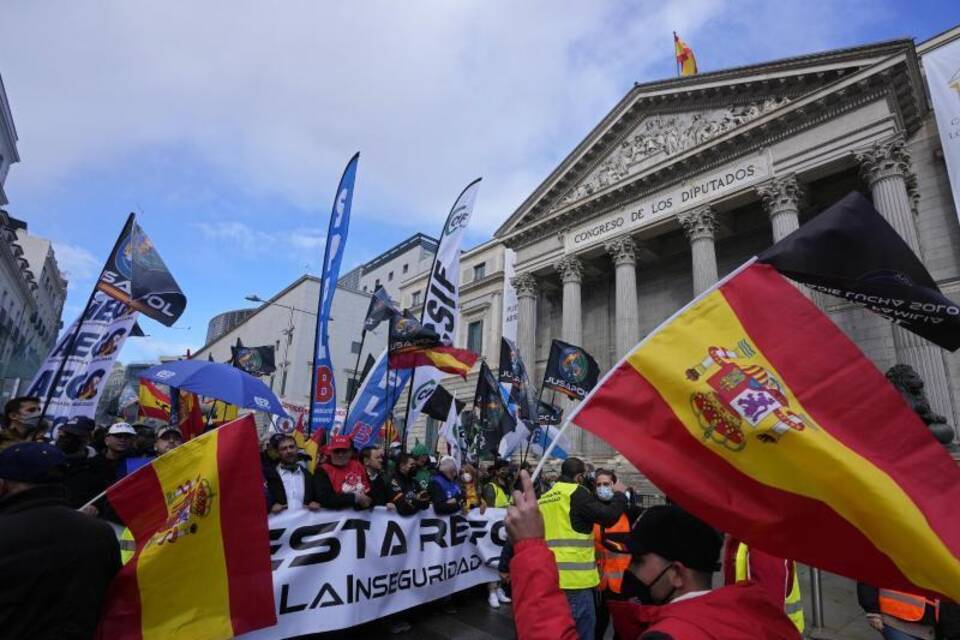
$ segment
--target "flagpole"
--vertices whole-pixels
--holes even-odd
[[[105,263],[78,320],[74,331],[66,344],[62,359],[46,392],[39,420],[41,423],[46,414],[54,392],[58,385],[68,360],[73,354],[80,331],[86,316],[98,290],[98,285],[106,268]],[[130,213],[108,256],[107,261],[115,254],[125,236],[127,229],[131,228],[135,217],[135,213]]]
[[[675,31],[673,33],[674,43],[675,59],[677,71],[677,77],[681,77],[681,64],[679,60],[676,55],[676,51],[677,35]]]
[[[526,462],[529,451],[532,445],[533,435],[535,431],[533,429],[528,437],[525,449],[522,451],[521,460],[521,466]],[[541,428],[539,417],[539,406],[542,396],[543,386],[541,383],[541,387],[538,391],[537,398],[537,413],[535,417],[536,423],[538,428]]]
[[[356,396],[358,381],[357,383],[359,364],[363,348],[367,331],[365,327],[362,329],[360,345],[358,351],[352,378],[353,382],[353,387],[352,392],[348,398],[346,410],[346,415],[349,416],[350,409],[354,398]]]

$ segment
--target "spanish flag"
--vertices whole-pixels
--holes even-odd
[[[465,379],[478,358],[478,355],[468,350],[442,345],[426,348],[412,348],[391,352],[389,356],[389,366],[393,369],[407,369],[422,366],[432,366],[444,372],[458,375]]]
[[[697,64],[692,49],[673,32],[675,47],[675,53],[678,69],[678,75],[683,76],[690,76],[698,73]]]
[[[121,480],[106,490],[107,499],[135,539],[136,552],[111,582],[97,636],[103,640],[189,638],[195,640],[221,640],[276,623],[266,509],[264,504],[256,428],[250,415],[186,443]]]
[[[169,420],[171,400],[168,394],[162,390],[153,382],[146,380],[141,380],[139,388],[139,416],[165,421]]]
[[[768,265],[750,262],[657,328],[612,369],[571,417],[572,422],[607,440],[683,508],[751,546],[880,587],[960,599],[960,519],[956,515],[960,497],[960,470],[890,383],[830,319]]]

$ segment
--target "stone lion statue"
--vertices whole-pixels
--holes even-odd
[[[947,422],[946,418],[934,412],[924,392],[924,382],[917,372],[909,365],[903,364],[897,364],[890,368],[885,374],[887,378],[900,392],[903,397],[928,427],[936,439],[945,446],[952,449],[952,442],[954,438],[954,430]]]

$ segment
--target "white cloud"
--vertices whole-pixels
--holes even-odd
[[[160,356],[185,356],[188,349],[192,349],[196,347],[195,343],[183,341],[161,339],[149,335],[138,338],[130,338],[125,342],[118,358],[124,363],[139,362],[156,362]]]
[[[155,145],[197,155],[242,192],[274,196],[301,207],[326,209],[344,162],[358,148],[362,152],[357,195],[357,212],[412,226],[436,227],[461,187],[478,175],[484,175],[475,222],[476,229],[491,232],[628,89],[631,81],[671,75],[672,29],[690,41],[705,67],[716,68],[707,57],[707,33],[717,40],[715,64],[728,48],[767,57],[810,50],[863,20],[855,10],[832,11],[848,3],[837,0],[818,3],[812,19],[804,18],[810,3],[780,12],[782,3],[706,0],[622,2],[493,1],[489,0],[342,3],[288,2],[277,5],[245,0],[225,3],[106,1],[95,4],[34,1],[6,4],[0,28],[0,58],[20,137],[22,161],[11,178],[27,188],[49,188],[79,168],[107,168]],[[240,243],[256,240],[243,229],[222,228]],[[300,247],[320,239],[312,235],[290,241]]]
[[[326,236],[318,229],[303,227],[288,231],[275,231],[269,232],[256,229],[245,223],[237,221],[222,221],[220,222],[195,222],[191,224],[206,237],[216,243],[218,247],[223,247],[224,243],[230,247],[240,249],[249,254],[278,256],[297,260],[315,255],[317,249],[325,246]]]
[[[53,248],[59,268],[74,289],[77,283],[91,281],[98,276],[103,262],[97,259],[92,253],[80,247],[63,242],[53,241]]]

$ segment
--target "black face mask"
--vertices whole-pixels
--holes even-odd
[[[672,588],[665,598],[659,601],[655,600],[651,592],[652,587],[657,583],[672,566],[668,564],[649,585],[645,583],[634,575],[632,571],[626,571],[623,578],[621,589],[621,595],[631,598],[636,598],[640,603],[648,605],[659,605],[668,603],[676,588]]]

